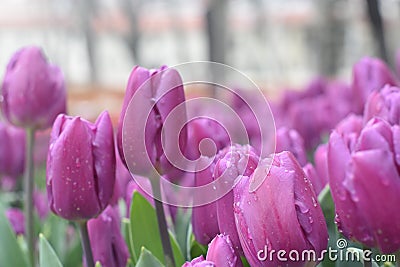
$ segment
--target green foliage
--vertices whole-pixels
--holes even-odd
[[[17,240],[17,238],[11,227],[7,218],[5,215],[5,211],[4,207],[0,205],[0,262],[0,266],[13,266],[24,267],[29,266],[27,256],[23,251]]]
[[[62,265],[54,250],[51,246],[46,239],[43,234],[39,234],[39,266],[42,267],[62,267]]]
[[[130,215],[130,244],[133,261],[137,263],[142,252],[142,247],[146,248],[146,249],[162,263],[164,263],[164,257],[160,234],[158,229],[158,225],[156,213],[152,206],[143,196],[136,192],[135,192],[132,199]],[[174,236],[170,232],[170,238],[176,265],[180,265],[184,263],[184,258],[180,248]]]

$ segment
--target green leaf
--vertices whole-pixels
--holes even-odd
[[[187,261],[191,258],[188,258],[190,247],[187,246],[187,241],[191,234],[190,228],[191,224],[191,215],[192,215],[190,210],[183,210],[182,208],[178,208],[175,220],[174,228],[175,228],[176,239],[181,249],[182,253],[186,258]]]
[[[169,235],[171,243],[173,255],[175,260],[175,265],[177,266],[181,266],[185,263],[185,259],[180,248],[176,239],[170,231]]]
[[[0,266],[16,266],[20,267],[29,266],[28,261],[26,256],[19,245],[15,234],[12,229],[10,223],[5,215],[5,211],[4,207],[0,205],[0,262]]]
[[[149,251],[146,248],[142,247],[141,251],[140,256],[136,265],[136,267],[163,267],[164,265]]]
[[[158,224],[156,213],[152,205],[141,195],[137,192],[135,192],[132,199],[130,215],[130,239],[132,250],[132,257],[135,262],[138,262],[138,258],[141,252],[143,247],[150,251],[160,262],[164,263],[164,256]],[[173,250],[175,262],[183,264],[184,258],[177,242],[173,235],[169,232],[171,244]]]
[[[121,225],[121,231],[128,248],[130,255],[131,260],[134,266],[137,260],[136,261],[133,257],[134,253],[132,245],[132,242],[130,238],[130,222],[128,218],[122,218]]]
[[[191,240],[192,238],[191,245],[191,251],[190,249],[191,257],[192,259],[200,256],[201,255],[205,256],[207,252],[207,246],[205,246],[199,243],[195,240],[194,235],[192,235]]]
[[[40,246],[39,249],[39,266],[42,267],[62,267],[62,265],[54,250],[51,246],[46,239],[43,234],[40,234],[39,237]]]
[[[101,263],[97,261],[95,265],[95,267],[102,267]]]
[[[130,232],[133,251],[133,257],[137,262],[141,251],[142,247],[144,247],[150,251],[156,258],[163,262],[163,250],[161,241],[158,229],[158,224],[155,211],[151,204],[141,195],[139,193],[135,192],[132,198],[130,217]]]
[[[65,254],[67,249],[67,245],[65,241],[68,224],[68,222],[67,221],[60,218],[51,213],[50,213],[47,219],[42,228],[42,233],[52,245],[52,246],[56,253],[62,260],[65,256]]]

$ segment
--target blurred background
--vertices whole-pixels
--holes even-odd
[[[225,63],[245,73],[262,88],[275,95],[282,88],[300,88],[315,76],[322,75],[349,80],[352,64],[365,55],[382,57],[393,67],[396,49],[400,46],[400,15],[400,2],[393,0],[281,0],[151,0],[0,0],[0,81],[7,63],[14,51],[23,46],[32,44],[41,46],[52,62],[60,66],[64,72],[68,86],[72,114],[95,115],[103,108],[119,110],[129,73],[133,66],[137,64],[150,68],[199,60],[210,60]]]

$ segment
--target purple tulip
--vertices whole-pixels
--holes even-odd
[[[304,166],[307,162],[307,157],[305,149],[303,140],[296,130],[285,128],[287,127],[282,127],[277,130],[276,135],[276,152],[289,151],[293,153],[293,154],[299,162],[301,166]]]
[[[217,206],[216,201],[202,206],[192,208],[192,221],[193,231],[196,241],[204,245],[208,244],[219,232],[217,213]],[[215,166],[215,160],[210,166],[203,170],[195,173],[195,186],[200,186],[208,184],[213,181],[213,174]]]
[[[198,119],[191,120],[188,124],[188,144],[190,144],[188,153],[191,159],[197,159],[201,156],[212,157],[220,150],[226,146],[230,143],[230,139],[228,134],[221,124],[211,119],[205,118],[196,118]]]
[[[3,175],[11,177],[15,179],[22,175],[24,170],[25,152],[25,132],[18,128],[14,127],[9,124],[0,121],[0,138],[1,142],[0,149],[0,175]]]
[[[181,266],[183,267],[216,267],[217,265],[210,261],[205,260],[203,256],[200,256],[194,259],[190,262],[186,262],[186,263]]]
[[[328,175],[327,155],[328,145],[326,144],[322,144],[317,147],[317,148],[314,154],[314,162],[315,166],[316,174],[318,178],[318,182],[315,183],[318,184],[314,186],[317,194],[327,185],[329,180]]]
[[[213,262],[216,266],[221,267],[243,267],[240,257],[236,255],[235,251],[231,242],[229,236],[223,235],[217,235],[211,242],[209,245],[206,260]]]
[[[126,266],[129,255],[128,248],[121,233],[120,224],[120,218],[118,212],[118,210],[110,206],[109,206],[96,218],[88,221],[88,230],[94,261],[100,262],[102,266],[113,267],[119,267]]]
[[[133,181],[133,179],[129,171],[121,160],[118,152],[116,152],[116,175],[115,184],[114,186],[113,195],[110,201],[110,205],[117,205],[119,200],[121,199],[125,199],[127,189],[128,185],[129,182]]]
[[[66,112],[66,94],[63,75],[61,71],[57,66],[49,64],[40,48],[31,46],[33,47],[26,47],[16,52],[10,61],[7,67],[2,87],[1,93],[3,98],[2,109],[5,116],[12,124],[23,127],[29,127],[37,129],[44,129],[50,127],[58,114]]]
[[[239,177],[242,177],[239,179],[244,179],[253,173],[259,162],[259,158],[252,147],[248,145],[245,146],[235,145],[226,148],[219,153],[220,157],[215,167],[214,174],[215,180],[227,176],[231,182]],[[234,209],[234,198],[233,189],[221,198],[217,200],[217,213],[219,232],[225,235],[229,235],[233,245],[233,247],[238,253],[243,254],[237,231],[235,222]]]
[[[33,196],[33,200],[34,206],[38,215],[41,220],[45,220],[49,212],[49,206],[47,202],[47,199],[46,194],[38,190],[35,190]]]
[[[320,178],[317,173],[314,167],[311,163],[307,163],[304,167],[303,165],[303,170],[306,176],[310,181],[312,185],[316,195],[317,195],[317,197],[324,187],[324,186],[320,180]]]
[[[185,125],[186,119],[186,109],[182,105],[173,116],[173,119],[166,123],[167,118],[171,111],[179,105],[185,102],[184,92],[180,75],[176,70],[168,68],[164,66],[157,70],[150,70],[137,66],[132,71],[128,83],[118,127],[118,134],[117,138],[119,151],[122,159],[127,166],[134,166],[131,171],[135,174],[148,177],[154,165],[158,167],[162,174],[173,175],[178,169],[172,165],[179,157],[175,150],[185,151],[187,138],[187,128],[183,127],[179,134],[179,138],[174,139],[175,133],[180,127]],[[134,110],[127,108],[131,102],[135,106]],[[124,148],[128,151],[123,151],[123,143],[125,144]],[[151,164],[149,163],[147,158],[150,158]],[[165,141],[162,147],[162,140]],[[168,152],[168,159],[165,153]],[[168,137],[164,139],[164,135]]]
[[[309,179],[305,175],[299,164],[291,153],[286,151],[275,155],[269,172],[255,170],[252,176],[242,178],[234,189],[235,203],[235,216],[237,228],[245,256],[251,266],[276,266],[282,264],[275,255],[269,254],[272,250],[278,251],[283,249],[287,253],[292,250],[300,251],[309,250],[315,251],[316,255],[321,255],[321,251],[327,248],[328,236],[327,228],[324,217]],[[253,192],[248,191],[251,179],[258,179],[264,176],[268,176],[259,188]],[[283,264],[287,266],[304,266],[304,262],[298,261],[292,261],[286,255],[288,261]],[[264,262],[258,258],[267,256]],[[260,168],[267,163],[261,162]],[[268,158],[264,161],[271,162]]]
[[[193,159],[198,159],[201,155],[209,157],[214,156],[215,153],[224,147],[229,144],[230,140],[228,135],[224,129],[216,122],[210,119],[205,118],[201,118],[190,121],[188,125],[188,135],[191,149],[190,156]],[[192,213],[192,220],[193,230],[196,240],[200,243],[204,245],[208,244],[219,232],[217,217],[217,207],[215,202],[202,206],[193,208]],[[203,170],[195,173],[195,186],[202,186],[212,182],[215,164],[218,159],[217,155],[210,166]],[[210,143],[202,143],[202,140],[208,140],[214,144],[212,147]]]
[[[14,231],[16,235],[24,235],[25,233],[25,223],[24,214],[20,209],[16,208],[9,208],[5,213],[5,214],[8,219],[10,223],[12,228]]]
[[[369,247],[377,247],[385,254],[400,250],[400,216],[394,203],[400,203],[400,181],[399,172],[400,162],[399,151],[400,129],[398,125],[393,126],[379,118],[374,118],[368,122],[361,132],[341,132],[337,130],[333,131],[329,139],[328,158],[329,181],[337,215],[336,220],[339,229],[346,237],[356,240]]]
[[[370,94],[365,105],[364,112],[364,123],[368,122],[371,118],[376,117],[381,117],[387,121],[391,124],[400,124],[400,88],[388,85],[387,85],[380,91],[375,91]]]
[[[320,95],[323,95],[326,90],[327,85],[327,81],[324,78],[320,77],[316,77],[302,90],[294,90],[290,89],[284,90],[283,96],[281,102],[282,108],[287,110],[292,104],[302,100],[307,99],[314,98]]]
[[[382,60],[375,58],[364,57],[356,63],[353,67],[353,75],[352,88],[354,95],[354,101],[355,109],[356,113],[361,114],[363,110],[364,104],[369,94],[374,91],[378,91],[382,89],[384,85],[388,84],[391,85],[397,85],[394,77],[390,70]]]
[[[112,196],[115,179],[115,157],[112,125],[108,112],[103,112],[93,124],[79,117],[71,117],[64,115],[59,115],[54,123],[51,136],[47,162],[47,189],[49,204],[52,211],[59,216],[69,220],[86,220],[97,216],[100,212],[106,208]]]

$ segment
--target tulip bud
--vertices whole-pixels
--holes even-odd
[[[121,159],[120,158],[119,153],[116,152],[116,178],[112,197],[109,204],[112,205],[117,205],[119,200],[121,199],[125,199],[127,189],[128,185],[129,182],[133,181],[133,179],[129,171],[123,163]]]
[[[46,218],[49,212],[49,206],[48,206],[46,194],[38,190],[35,190],[33,196],[33,202],[38,215],[41,220],[47,219]]]
[[[131,171],[135,174],[147,177],[152,171],[153,166],[159,167],[162,174],[173,175],[178,169],[173,164],[178,154],[177,150],[185,151],[187,138],[187,130],[184,126],[179,134],[179,138],[174,138],[177,129],[185,125],[186,119],[186,109],[181,107],[177,109],[169,123],[165,124],[167,118],[170,114],[172,110],[185,101],[184,92],[180,75],[176,70],[168,68],[164,66],[157,70],[148,70],[138,66],[133,69],[129,78],[118,127],[118,148],[122,159],[127,166],[134,166]],[[132,109],[128,108],[131,103]]]
[[[191,149],[193,148],[189,156],[197,160],[201,155],[211,157],[217,151],[228,145],[230,140],[228,135],[218,123],[210,119],[204,118],[189,121],[188,128],[188,135]],[[208,244],[219,232],[217,217],[217,211],[216,202],[211,203],[203,206],[193,208],[192,213],[192,220],[193,230],[196,240],[200,243],[204,245]],[[215,166],[215,162],[218,160],[218,156],[216,156],[213,163],[205,169],[195,173],[195,186],[202,186],[211,183],[213,180],[213,174]],[[203,143],[202,140],[207,140],[213,143],[213,147],[211,143]]]
[[[216,266],[221,267],[239,267],[243,266],[240,257],[237,256],[230,240],[229,236],[223,235],[217,235],[211,242],[209,245],[207,254],[206,259],[209,261],[213,262]]]
[[[205,260],[203,256],[200,256],[194,259],[190,262],[186,262],[182,267],[216,267],[217,265],[210,261]]]
[[[317,194],[328,184],[328,178],[329,172],[328,174],[327,157],[327,153],[328,145],[326,144],[322,144],[317,147],[317,148],[314,154],[314,162],[315,166],[316,174],[318,178],[318,181],[315,189]],[[317,189],[320,188],[320,190]]]
[[[317,196],[318,196],[321,191],[324,187],[321,182],[319,177],[314,167],[311,163],[307,163],[303,168],[303,170],[305,174],[310,181]]]
[[[283,264],[287,266],[302,266],[301,258],[296,262],[287,257],[288,261],[283,263],[274,255],[268,254],[272,250],[278,251],[282,250],[286,251],[286,255],[293,250],[301,252],[305,250],[314,250],[316,255],[321,255],[321,251],[327,248],[328,236],[327,228],[324,217],[311,184],[293,155],[286,151],[275,155],[268,173],[263,170],[262,166],[271,162],[268,158],[259,165],[261,171],[257,168],[250,177],[245,177],[241,179],[234,189],[235,203],[235,216],[237,228],[245,256],[251,266],[278,266]],[[254,191],[250,192],[249,187],[251,181],[260,179],[267,176],[259,188]],[[265,261],[259,258],[261,250],[268,255]]]
[[[214,175],[215,179],[223,178],[223,176],[227,177],[229,181],[234,181],[239,177],[243,179],[250,176],[258,165],[259,158],[252,147],[248,145],[245,146],[235,145],[226,148],[219,153],[220,158],[216,164]],[[233,190],[231,190],[221,198],[217,200],[217,214],[219,230],[221,234],[229,235],[233,245],[233,247],[238,253],[242,254],[242,249],[240,243],[234,216],[234,197]]]
[[[355,109],[358,114],[362,113],[365,101],[367,100],[368,95],[372,92],[381,90],[385,84],[394,85],[396,84],[394,77],[390,70],[382,60],[375,58],[364,57],[353,66],[353,76],[352,87],[354,95]]]
[[[86,220],[97,216],[100,212],[106,208],[112,196],[115,177],[115,160],[113,134],[113,130],[110,118],[107,112],[103,112],[93,124],[79,117],[71,117],[64,115],[59,115],[54,123],[51,136],[47,162],[47,189],[49,204],[52,211],[57,215],[69,220]]]
[[[22,175],[24,170],[25,152],[25,135],[24,131],[20,129],[0,121],[0,138],[1,142],[0,149],[0,175],[4,175],[9,176],[15,179]]]
[[[121,233],[120,224],[120,218],[118,212],[115,208],[109,206],[96,218],[88,221],[88,230],[93,256],[95,262],[100,262],[102,266],[115,267],[126,266],[129,255],[128,248]]]
[[[5,214],[8,219],[10,223],[12,228],[14,231],[16,235],[24,235],[25,233],[25,221],[24,214],[20,209],[16,208],[9,208],[5,213]]]
[[[381,117],[387,121],[391,124],[400,124],[400,88],[388,85],[387,85],[380,91],[375,91],[370,94],[365,105],[364,112],[364,123],[367,123],[371,118],[376,117]]]
[[[2,107],[3,112],[8,121],[17,126],[39,129],[44,129],[50,127],[58,114],[66,112],[66,94],[63,75],[60,69],[56,66],[49,64],[40,48],[36,47],[25,47],[14,54],[7,67],[2,87],[2,96],[3,100]]]
[[[400,166],[399,151],[400,126],[391,126],[383,119],[375,118],[368,122],[359,134],[354,132],[349,134],[337,131],[333,131],[330,137],[328,151],[328,161],[329,181],[337,215],[336,222],[340,231],[347,237],[356,240],[369,247],[377,247],[385,254],[400,250],[400,216],[394,203],[400,203],[400,179],[398,171]]]
[[[276,152],[289,151],[293,153],[293,154],[299,162],[301,166],[304,166],[307,162],[307,157],[306,152],[304,147],[304,143],[302,138],[298,133],[297,131],[293,129],[289,129],[285,127],[282,127],[277,130],[276,135]]]

